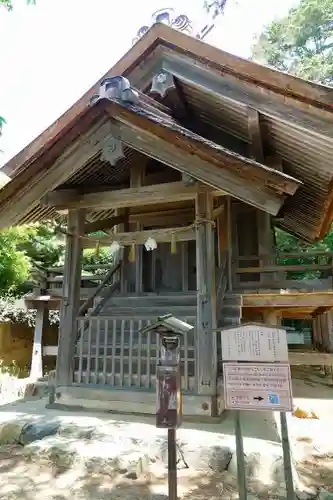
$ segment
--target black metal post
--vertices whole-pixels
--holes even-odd
[[[168,429],[168,494],[169,500],[177,500],[177,459],[176,436],[176,429]]]

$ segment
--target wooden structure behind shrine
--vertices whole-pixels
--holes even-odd
[[[217,329],[254,320],[276,325],[282,318],[307,318],[315,322],[312,350],[290,350],[290,364],[333,364],[330,311],[333,305],[332,254],[325,252],[300,256],[277,254],[273,228],[278,227],[308,242],[322,240],[332,223],[333,188],[333,90],[242,60],[161,24],[154,25],[108,73],[67,112],[4,167],[11,180],[0,192],[0,227],[40,221],[61,216],[66,237],[66,259],[64,268],[47,270],[39,289],[27,299],[28,305],[38,310],[32,370],[41,372],[41,338],[47,308],[61,308],[56,375],[57,403],[127,411],[155,411],[155,367],[159,353],[159,339],[146,326],[160,316],[169,313],[194,327],[182,338],[181,361],[184,413],[216,415],[224,405],[220,400],[220,336]],[[82,249],[103,247],[109,247],[113,257],[112,265],[92,267],[82,274]],[[302,271],[308,273],[309,279],[297,279]]]

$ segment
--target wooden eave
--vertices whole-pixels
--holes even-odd
[[[3,172],[12,177],[30,167],[36,159],[56,145],[63,135],[71,134],[71,128],[75,119],[87,111],[91,97],[95,94],[104,78],[121,74],[127,77],[134,86],[144,90],[148,87],[153,75],[164,69],[172,71],[176,78],[184,77],[184,71],[190,67],[199,74],[206,90],[216,97],[213,86],[207,84],[217,78],[222,82],[241,83],[245,89],[240,95],[248,94],[246,89],[259,91],[265,98],[258,111],[265,116],[265,127],[280,126],[279,133],[288,138],[287,151],[297,143],[295,162],[287,168],[286,172],[304,183],[294,197],[288,199],[285,205],[281,227],[304,239],[313,240],[321,239],[329,230],[333,215],[333,172],[329,180],[330,162],[333,152],[333,90],[262,66],[232,55],[172,29],[163,24],[155,24],[125,55],[116,65],[53,124],[23,150],[5,165]],[[320,157],[313,157],[309,164],[307,148],[313,145]],[[176,72],[185,60],[187,66],[180,75]],[[285,118],[283,113],[289,108],[293,110]],[[277,106],[270,108],[271,104],[276,99]],[[185,85],[193,81],[184,79]],[[201,83],[197,88],[201,92]]]
[[[64,128],[69,126],[75,117],[83,112],[89,105],[91,97],[98,91],[101,82],[106,78],[119,75],[125,76],[131,80],[132,84],[139,86],[130,77],[137,71],[141,64],[151,58],[154,50],[160,46],[168,47],[177,52],[192,56],[203,63],[210,63],[219,70],[278,93],[285,97],[289,97],[320,111],[333,112],[333,89],[282,73],[230,54],[197,39],[183,34],[163,24],[155,24],[149,30],[134,46],[130,48],[122,58],[77,101],[60,117],[25,148],[3,166],[3,171],[11,177],[17,169],[21,169],[40,149],[46,146],[49,141],[54,141]]]
[[[224,190],[230,194],[271,213],[277,213],[284,201],[286,195],[293,195],[301,183],[293,178],[248,158],[243,157],[196,134],[181,126],[150,99],[148,103],[146,97],[141,97],[138,104],[114,102],[108,99],[101,99],[73,121],[70,134],[66,134],[51,147],[36,158],[29,168],[21,171],[0,192],[0,226],[19,223],[25,211],[31,210],[32,204],[38,204],[43,197],[70,177],[71,173],[65,165],[66,160],[69,166],[78,169],[84,165],[79,163],[93,154],[90,150],[90,140],[97,152],[101,147],[95,139],[85,140],[83,135],[89,124],[103,127],[103,133],[100,137],[100,141],[110,132],[115,131],[125,144],[192,176],[216,190]],[[89,197],[88,193],[79,197],[80,206],[84,206],[84,196]],[[14,206],[14,200],[19,200],[20,207]],[[100,192],[97,197],[97,203],[103,197]],[[79,155],[72,159],[68,152]],[[80,155],[81,148],[86,151],[85,156]],[[94,207],[98,209],[108,208],[103,206]],[[59,177],[57,168],[62,171]]]

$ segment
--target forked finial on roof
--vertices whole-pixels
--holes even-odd
[[[206,35],[213,29],[214,25],[213,23],[209,23],[202,28],[198,31],[194,30],[191,19],[185,14],[180,14],[175,12],[175,9],[171,8],[163,8],[153,13],[151,21],[149,25],[148,24],[141,27],[133,40],[134,45],[140,38],[146,34],[150,27],[157,23],[162,23],[167,25],[190,36],[194,36],[199,39],[203,40]]]

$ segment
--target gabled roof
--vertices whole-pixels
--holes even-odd
[[[86,109],[71,122],[70,133],[60,135],[54,145],[42,150],[28,168],[20,170],[14,177],[0,192],[0,226],[22,223],[30,213],[29,220],[38,213],[38,219],[52,214],[52,206],[62,209],[62,203],[50,202],[50,207],[39,204],[47,193],[66,181],[74,172],[83,168],[86,162],[101,150],[103,141],[110,133],[118,136],[124,144],[186,173],[219,191],[224,191],[244,201],[250,200],[253,205],[276,214],[283,203],[285,196],[294,194],[300,183],[288,175],[263,165],[249,158],[244,157],[196,134],[178,124],[176,120],[162,110],[157,102],[140,93],[137,102],[110,97],[101,98]],[[93,203],[84,204],[86,196],[79,194],[80,207],[91,207],[97,210],[110,209],[110,203],[105,204],[103,194],[99,192]],[[75,201],[72,195],[66,206]],[[188,187],[189,196],[193,198],[193,193]],[[63,201],[63,188],[59,193]],[[115,168],[108,166],[112,172]]]
[[[333,212],[333,89],[311,83],[270,69],[234,56],[174,30],[163,24],[156,24],[148,31],[103,78],[122,74],[130,80],[132,85],[142,90],[148,87],[154,75],[162,70],[172,73],[177,80],[180,89],[189,106],[200,119],[217,130],[223,130],[249,143],[247,110],[252,107],[260,112],[262,133],[270,149],[284,161],[284,172],[303,182],[296,194],[285,203],[280,224],[283,228],[311,241],[320,238],[329,230]],[[75,117],[83,117],[88,111],[90,100],[99,88],[100,80],[62,116],[27,147],[6,164],[3,171],[12,177],[32,166],[35,160],[45,152],[56,151],[59,138],[71,137]]]
[[[149,64],[149,58],[153,59],[154,51],[160,47],[165,47],[180,53],[197,58],[203,63],[207,62],[219,71],[233,75],[246,81],[251,82],[265,89],[277,92],[283,96],[295,99],[318,110],[326,110],[333,113],[333,89],[319,85],[282,73],[230,54],[207,44],[197,39],[183,34],[163,24],[155,24],[148,31],[114,66],[69,109],[25,148],[9,161],[2,169],[7,175],[12,176],[16,170],[22,168],[39,150],[47,145],[50,141],[54,141],[59,133],[70,124],[73,118],[89,106],[90,100],[99,89],[101,82],[108,77],[122,75],[128,78],[134,87],[141,88],[140,83],[144,81]]]

